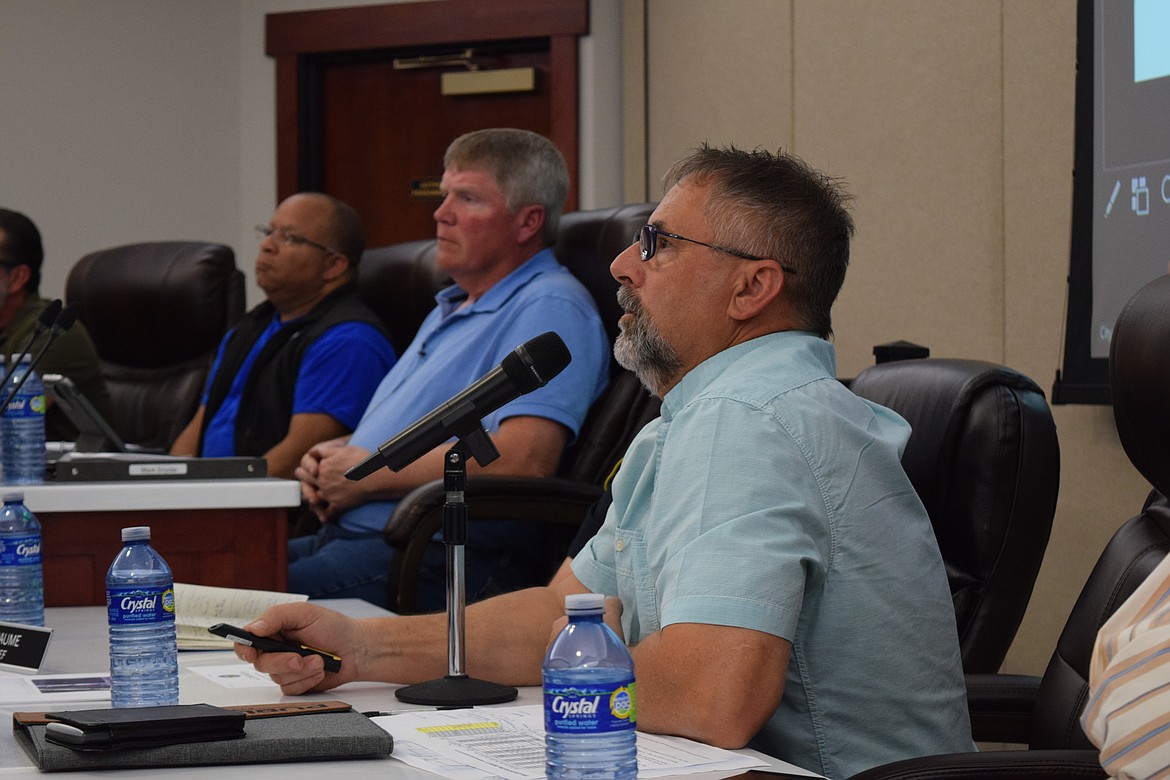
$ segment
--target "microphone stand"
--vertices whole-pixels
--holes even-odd
[[[485,443],[494,451],[494,446],[481,428],[467,437],[473,441],[466,444],[461,437],[447,453],[444,480],[446,499],[443,511],[443,539],[446,550],[446,586],[448,637],[448,673],[442,678],[397,689],[395,693],[399,700],[412,704],[456,708],[513,701],[519,693],[516,688],[473,678],[466,675],[465,622],[466,596],[465,571],[465,550],[468,514],[464,496],[466,484],[466,461],[469,449],[474,452]],[[476,459],[482,465],[486,464],[477,454]]]
[[[60,299],[51,302],[41,314],[34,326],[33,332],[22,350],[18,353],[5,355],[5,372],[0,387],[6,387],[22,360],[29,355],[36,340],[53,326],[61,314],[62,308]],[[6,402],[0,409],[6,408]]]
[[[50,329],[48,338],[37,354],[31,360],[28,369],[19,378],[15,385],[7,394],[0,406],[0,410],[5,410],[9,404],[15,397],[29,376],[39,363],[41,359],[51,346],[55,343],[56,339],[72,326],[73,322],[71,319],[66,327],[60,328],[55,325]],[[22,355],[20,361],[13,366],[8,376],[10,380],[19,369],[20,362],[22,362],[26,355]]]

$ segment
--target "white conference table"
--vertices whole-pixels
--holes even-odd
[[[383,683],[351,683],[327,692],[296,697],[283,695],[276,687],[227,689],[191,670],[198,666],[244,665],[230,650],[179,652],[180,679],[180,704],[207,702],[218,705],[240,705],[313,699],[345,701],[359,711],[395,711],[424,708],[402,703],[393,696],[396,686]],[[52,776],[99,778],[123,777],[148,778],[176,776],[222,780],[226,773],[246,772],[249,777],[288,780],[344,776],[351,778],[394,778],[398,780],[433,780],[436,776],[387,757],[355,760],[225,766],[107,770],[52,773]],[[105,608],[87,607],[46,608],[46,625],[55,629],[39,675],[108,671],[108,646]],[[108,706],[102,703],[86,702],[53,704],[0,704],[0,717],[5,718],[5,729],[0,738],[0,778],[51,776],[38,770],[11,735],[11,714],[16,711],[79,709]],[[370,617],[389,613],[358,599],[319,602],[357,617]],[[516,704],[536,704],[541,701],[539,688],[522,688]],[[685,775],[696,780],[753,776],[734,771]],[[780,766],[766,755],[744,750],[773,766]],[[0,675],[22,674],[0,669]]]
[[[212,509],[292,507],[300,503],[299,483],[293,480],[264,477],[247,479],[191,480],[134,480],[87,482],[47,482],[43,484],[12,487],[25,493],[25,504],[36,513],[162,511],[172,509]]]

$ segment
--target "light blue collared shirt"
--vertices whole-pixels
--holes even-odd
[[[459,308],[467,293],[457,286],[447,287],[436,296],[438,306],[426,317],[415,338],[378,387],[349,443],[372,450],[459,392],[500,363],[516,347],[545,332],[554,330],[564,340],[572,359],[567,367],[543,387],[518,398],[483,419],[486,430],[495,431],[504,419],[514,416],[536,416],[559,422],[576,435],[591,403],[599,396],[607,381],[610,347],[594,303],[586,288],[545,248],[465,308]],[[346,531],[380,534],[397,501],[370,501],[342,514],[338,521]]]
[[[833,346],[809,333],[785,332],[760,337],[717,354],[690,371],[664,398],[661,417],[647,425],[631,444],[612,486],[614,502],[600,531],[573,561],[574,574],[592,591],[621,597],[625,635],[631,645],[673,623],[701,623],[758,630],[787,639],[793,646],[781,705],[751,746],[829,777],[848,777],[865,768],[912,756],[972,749],[956,627],[948,583],[930,522],[899,461],[910,428],[897,414],[853,395],[836,379]]]

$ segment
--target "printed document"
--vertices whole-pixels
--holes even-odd
[[[534,780],[545,776],[545,752],[543,705],[527,705],[476,709],[408,711],[393,715],[373,718],[376,723],[394,736],[393,758],[452,780],[486,780],[490,778],[505,778],[509,780]],[[682,738],[640,733],[636,736],[640,778],[728,770],[766,769],[771,766],[755,757],[713,747]],[[792,774],[812,777],[816,776],[789,764]]]

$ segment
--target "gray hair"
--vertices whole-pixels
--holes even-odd
[[[799,320],[799,327],[829,339],[832,335],[831,308],[841,288],[847,269],[854,224],[847,207],[851,199],[839,181],[819,172],[794,155],[763,150],[745,151],[731,147],[714,149],[705,144],[672,166],[664,178],[667,189],[687,177],[709,186],[703,211],[715,234],[715,242],[758,256],[774,259],[797,270],[785,278],[785,292]]]
[[[444,157],[444,167],[481,168],[491,175],[505,196],[507,208],[513,212],[526,205],[541,205],[544,211],[542,241],[549,246],[555,244],[559,222],[569,190],[569,176],[564,157],[552,142],[537,133],[513,128],[490,128],[467,133],[455,139],[449,146]]]

